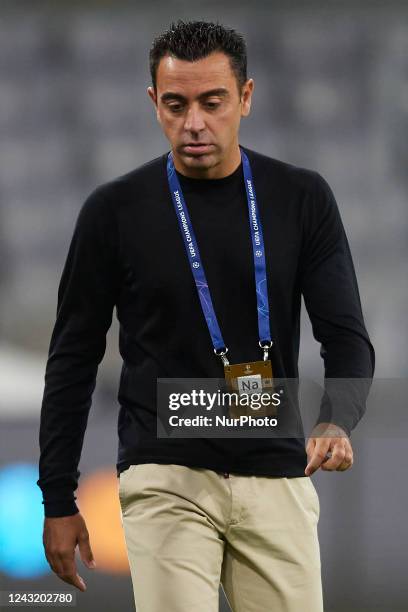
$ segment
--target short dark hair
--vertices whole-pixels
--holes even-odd
[[[156,91],[157,79],[157,70],[160,60],[167,54],[182,60],[193,61],[206,57],[213,52],[220,51],[224,53],[229,57],[232,70],[236,77],[239,95],[247,78],[247,59],[246,44],[242,35],[230,28],[226,28],[218,23],[199,21],[184,22],[179,19],[176,23],[172,22],[169,29],[159,36],[155,38],[149,53],[150,72],[154,89]]]

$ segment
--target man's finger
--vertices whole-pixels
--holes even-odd
[[[321,470],[329,470],[327,471],[337,470],[339,466],[343,463],[344,459],[345,459],[346,451],[342,443],[338,443],[334,445],[332,452],[332,456],[328,460],[323,462],[321,466]]]
[[[90,544],[89,536],[88,532],[84,532],[78,539],[78,545],[81,558],[85,565],[89,568],[93,569],[96,567],[96,563],[94,559]]]
[[[351,452],[346,452],[346,455],[342,463],[337,469],[337,471],[344,471],[352,467],[354,461],[353,458],[353,453]]]
[[[306,447],[306,451],[308,459],[309,462],[311,458],[316,445],[316,441],[314,438],[310,438],[307,443]]]
[[[50,552],[46,550],[45,555],[50,566],[53,572],[58,575],[62,570],[62,565],[56,553],[50,553]]]
[[[58,574],[58,577],[62,580],[71,585],[76,587],[77,588],[81,591],[85,591],[86,590],[86,586],[83,580],[79,575],[78,573],[72,574],[71,573],[67,574],[61,573],[63,574]]]
[[[319,440],[316,444],[315,448],[312,454],[312,456],[305,470],[305,474],[308,476],[314,473],[320,466],[325,459],[327,454],[327,451],[329,447],[329,441]]]
[[[69,551],[60,553],[61,570],[58,574],[59,578],[85,592],[86,588],[85,583],[78,573],[76,568],[74,552]]]
[[[63,565],[63,560],[59,550],[52,548],[45,548],[45,555],[50,566],[53,572],[58,575],[62,574],[64,570]]]

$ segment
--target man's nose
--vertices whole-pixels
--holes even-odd
[[[201,110],[195,106],[191,106],[188,110],[186,117],[185,124],[184,126],[186,130],[193,132],[199,131],[205,128],[205,124],[203,119]]]

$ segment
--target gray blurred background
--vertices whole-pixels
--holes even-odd
[[[407,369],[407,312],[408,74],[408,7],[406,2],[233,2],[197,4],[183,1],[153,1],[140,5],[122,2],[2,2],[0,31],[0,417],[2,441],[0,460],[3,467],[22,459],[35,464],[38,459],[38,427],[45,363],[56,312],[58,284],[79,208],[94,187],[167,151],[168,147],[145,89],[149,86],[148,53],[153,38],[179,18],[218,21],[243,33],[248,44],[248,76],[256,80],[251,115],[242,121],[240,143],[267,155],[320,172],[329,182],[338,203],[352,251],[367,328],[376,349],[376,378],[405,378]],[[402,514],[407,502],[405,438],[360,440],[355,447],[355,463],[350,473],[317,473],[313,478],[321,500],[320,532],[326,611],[331,612],[408,610],[405,543],[408,534]],[[86,475],[104,465],[114,469],[116,458],[117,389],[121,364],[117,346],[118,326],[114,316],[105,357],[101,364],[80,469]],[[77,610],[133,610],[130,574],[82,573],[88,579],[88,593],[78,595]],[[322,376],[322,363],[306,312],[303,308],[300,369],[303,376]],[[38,580],[18,581],[0,572],[2,590],[58,590],[62,584],[51,573]],[[229,610],[221,593],[220,610]]]

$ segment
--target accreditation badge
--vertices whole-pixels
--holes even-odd
[[[224,365],[224,370],[227,392],[235,392],[231,399],[229,413],[231,417],[248,416],[277,416],[277,407],[272,404],[273,384],[273,377],[271,359],[266,360]],[[257,402],[256,409],[251,405],[251,394],[263,395],[264,402]],[[272,397],[269,402],[268,397]]]

